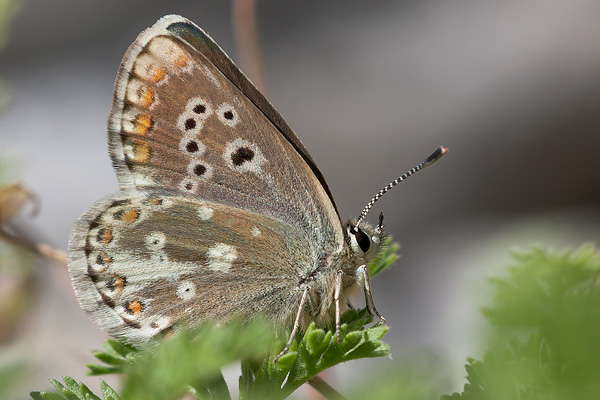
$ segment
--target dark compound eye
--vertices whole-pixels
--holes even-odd
[[[353,234],[356,241],[361,250],[366,254],[368,251],[370,247],[371,243],[370,239],[367,234],[358,228],[354,227],[349,231]]]
[[[235,152],[231,154],[231,158],[232,162],[235,166],[239,166],[246,162],[250,162],[254,157],[255,154],[253,150],[247,147],[239,147]]]

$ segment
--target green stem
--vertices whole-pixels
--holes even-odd
[[[345,400],[345,398],[338,392],[326,382],[318,376],[313,376],[308,382],[309,386],[310,385],[328,400]]]

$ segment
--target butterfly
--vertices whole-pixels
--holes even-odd
[[[447,151],[444,147],[384,189],[367,205],[358,219],[343,223],[326,181],[310,154],[280,115],[213,40],[197,26],[181,16],[168,15],[140,34],[128,49],[119,68],[108,126],[109,153],[120,185],[120,191],[98,201],[76,221],[69,242],[69,268],[74,289],[81,306],[106,333],[138,345],[175,329],[182,320],[194,325],[206,320],[227,321],[234,318],[251,319],[259,315],[277,326],[292,327],[290,338],[282,353],[288,350],[298,330],[311,320],[325,325],[334,320],[339,340],[341,310],[352,296],[363,289],[368,310],[385,321],[376,309],[370,290],[368,263],[378,254],[385,237],[382,213],[375,228],[363,221],[375,201],[395,184],[438,159]]]

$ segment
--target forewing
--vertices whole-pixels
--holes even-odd
[[[167,188],[191,194],[203,199],[269,216],[299,227],[312,237],[318,252],[330,253],[338,251],[343,242],[341,223],[333,201],[318,169],[300,142],[269,103],[259,93],[215,43],[194,24],[179,16],[167,16],[141,34],[126,53],[117,78],[114,101],[109,124],[110,152],[122,189],[149,187]]]
[[[115,337],[123,338],[132,343],[140,343],[168,330],[181,319],[193,324],[212,318],[222,321],[238,316],[245,318],[261,315],[276,323],[288,323],[299,301],[299,275],[296,263],[310,262],[302,259],[302,235],[279,221],[240,209],[198,199],[192,196],[156,190],[144,190],[130,193],[121,192],[99,201],[77,221],[69,243],[70,269],[74,288],[82,307],[103,330]]]

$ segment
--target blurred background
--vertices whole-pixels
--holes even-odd
[[[375,223],[378,212],[384,210],[388,231],[401,245],[401,257],[391,269],[372,283],[375,301],[391,328],[386,338],[394,355],[393,360],[362,360],[333,369],[328,380],[341,390],[367,381],[371,374],[411,362],[427,365],[444,394],[463,388],[464,364],[466,356],[481,357],[482,348],[477,336],[485,327],[479,310],[489,299],[488,277],[502,275],[512,250],[534,245],[562,249],[600,240],[600,2],[586,0],[456,1],[264,1],[258,1],[257,21],[269,98],[299,136],[325,175],[343,217],[355,216],[379,189],[431,153],[440,144],[451,148],[444,160],[401,185],[379,201],[368,219]],[[230,1],[159,1],[0,0],[0,33],[5,46],[0,51],[0,184],[18,181],[37,197],[40,209],[35,219],[27,209],[11,222],[12,231],[65,251],[72,224],[94,201],[119,189],[107,152],[106,123],[117,69],[123,54],[136,35],[165,14],[180,13],[206,30],[237,63],[239,59]],[[0,369],[20,360],[33,367],[16,392],[16,398],[26,398],[29,391],[49,388],[48,379],[71,375],[97,388],[98,378],[84,377],[84,363],[92,361],[89,350],[100,348],[105,337],[78,307],[64,267],[46,260],[39,260],[27,279],[15,277],[28,270],[11,264],[6,247],[0,253],[0,300],[19,298],[19,312],[4,320],[0,348]]]

